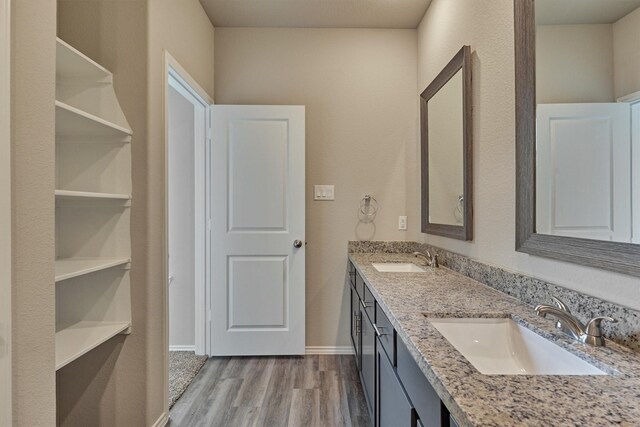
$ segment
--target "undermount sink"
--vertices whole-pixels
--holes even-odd
[[[608,375],[589,363],[555,344],[509,318],[428,318],[432,325],[482,374],[493,375]]]
[[[420,272],[425,272],[425,269],[416,265],[412,263],[372,263],[373,267],[380,272],[413,272],[411,273]]]

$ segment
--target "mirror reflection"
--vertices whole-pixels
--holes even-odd
[[[428,102],[428,122],[429,142],[428,146],[429,202],[429,222],[434,224],[457,225],[464,225],[464,196],[463,133],[463,85],[462,70],[459,70]]]
[[[640,0],[536,0],[536,91],[537,113],[536,166],[536,233],[640,244]]]

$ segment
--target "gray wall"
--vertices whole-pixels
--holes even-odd
[[[634,11],[613,24],[614,48],[615,97],[622,97],[640,91],[640,42],[640,7]]]
[[[11,78],[12,223],[12,358],[13,422],[15,426],[45,426],[55,424],[55,353],[54,334],[55,330],[54,279],[54,149],[55,37],[56,11],[54,2],[12,1],[11,6],[11,53],[12,57]]]
[[[570,103],[615,102],[614,90],[613,29],[612,24],[598,24],[596,25],[545,25],[536,27],[536,99],[538,104],[551,103]]]

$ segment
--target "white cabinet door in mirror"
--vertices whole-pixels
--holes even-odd
[[[631,242],[631,143],[630,106],[625,103],[599,103],[595,104],[539,104],[537,109],[538,125],[536,162],[537,166],[537,233],[623,242]]]

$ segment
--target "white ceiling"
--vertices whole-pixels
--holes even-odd
[[[416,28],[432,0],[200,0],[207,14],[215,27],[284,27],[317,28]]]
[[[613,23],[625,16],[640,6],[640,0],[536,0],[535,4],[536,10],[536,24],[541,25],[587,24],[608,24]]]

